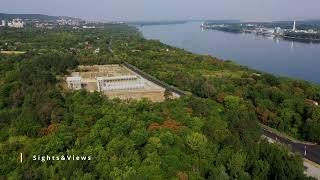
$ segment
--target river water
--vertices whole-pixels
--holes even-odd
[[[201,22],[189,22],[184,24],[158,25],[154,25],[139,27],[145,38],[159,40],[164,43],[190,51],[194,53],[211,55],[222,59],[235,61],[239,64],[244,65],[262,71],[272,73],[276,75],[291,77],[298,79],[302,79],[320,84],[320,44],[297,42],[270,37],[260,36],[253,34],[248,34],[244,33],[238,34],[231,33],[214,30],[203,30],[200,28]]]

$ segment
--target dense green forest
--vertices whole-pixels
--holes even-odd
[[[308,179],[303,173],[304,168],[300,156],[288,152],[288,148],[277,144],[270,144],[261,137],[259,121],[297,138],[317,142],[320,138],[320,108],[309,101],[320,101],[320,87],[307,82],[281,78],[248,69],[227,61],[222,61],[212,57],[197,55],[153,41],[145,40],[135,28],[122,25],[105,25],[105,28],[86,30],[58,29],[49,30],[39,29],[0,29],[0,49],[8,51],[26,51],[20,55],[0,54],[0,178],[17,179],[147,179]],[[122,101],[118,99],[111,100],[101,94],[82,91],[68,92],[61,87],[62,76],[70,69],[74,69],[80,64],[98,64],[119,63],[127,61],[160,79],[185,91],[189,92],[190,96],[158,103],[153,103],[147,100],[137,101]],[[91,156],[92,160],[82,161],[34,161],[32,155],[48,155],[52,156],[79,155]],[[102,49],[98,54],[93,53],[96,48]],[[20,153],[22,153],[24,161],[20,163]]]

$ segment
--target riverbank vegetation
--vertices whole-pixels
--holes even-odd
[[[129,62],[135,65],[160,79],[202,98],[209,98],[223,104],[225,97],[230,95],[239,97],[244,100],[252,106],[250,111],[254,112],[261,123],[277,129],[301,140],[313,141],[319,143],[320,139],[319,118],[318,119],[319,109],[318,103],[320,100],[320,86],[304,81],[272,76],[274,75],[259,72],[240,66],[229,61],[225,62],[212,57],[196,55],[173,48],[168,52],[161,50],[167,48],[157,49],[154,47],[161,47],[161,43],[154,41],[149,41],[145,44],[151,44],[147,47],[143,47],[140,52],[133,52],[127,51]],[[142,39],[138,41],[146,41]]]
[[[26,51],[26,54],[12,54],[0,55],[0,178],[25,179],[63,179],[168,179],[172,178],[183,179],[307,179],[303,173],[304,168],[300,156],[289,153],[287,148],[276,144],[270,144],[262,139],[258,121],[301,139],[318,141],[320,136],[320,108],[311,102],[320,100],[319,87],[306,82],[281,78],[251,70],[228,61],[224,62],[213,57],[197,55],[153,41],[145,40],[134,28],[118,25],[106,25],[104,29],[84,30],[61,29],[57,30],[36,30],[32,29],[0,31],[0,46],[7,51]],[[119,63],[125,61],[129,62],[150,74],[193,95],[176,100],[170,100],[160,103],[152,103],[147,100],[139,101],[129,101],[111,100],[101,94],[82,91],[71,92],[63,90],[59,85],[60,77],[80,64],[96,64]],[[48,156],[76,155],[91,156],[93,160],[81,161],[38,161],[33,159],[33,155]],[[21,152],[23,156],[23,164],[18,160]],[[112,38],[112,51],[109,50],[109,43]],[[96,53],[98,47],[101,51]]]

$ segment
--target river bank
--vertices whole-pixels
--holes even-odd
[[[261,36],[247,33],[230,33],[212,30],[201,30],[200,26],[200,22],[190,22],[183,24],[146,26],[138,28],[146,39],[157,39],[164,43],[181,48],[194,53],[214,56],[220,59],[231,60],[239,64],[244,65],[257,70],[274,74],[281,76],[285,76],[309,81],[320,84],[320,72],[318,69],[320,62],[316,57],[320,57],[320,44],[315,43],[313,44],[287,40],[283,40],[282,38]]]

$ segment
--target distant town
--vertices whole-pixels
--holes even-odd
[[[97,21],[86,21],[78,18],[66,17],[56,17],[44,15],[37,14],[31,15],[17,15],[1,14],[0,12],[0,28],[24,28],[29,27],[46,29],[50,29],[62,27],[66,26],[71,27],[74,29],[78,29],[81,28],[86,29],[90,29],[99,28],[99,25],[101,25],[104,23]],[[112,24],[123,24],[123,22],[109,22]]]
[[[213,29],[227,32],[236,33],[254,33],[260,35],[268,36],[281,37],[285,39],[291,39],[299,41],[313,41],[320,42],[320,21],[294,21],[270,22],[266,23],[260,22],[251,22],[229,21],[217,20],[219,21],[207,21],[201,24],[201,29]],[[51,29],[63,27],[68,27],[74,29],[93,29],[102,27],[104,23],[97,21],[86,21],[78,18],[66,17],[58,17],[36,14],[22,15],[0,14],[0,28],[25,28],[29,27],[43,29]],[[183,23],[187,21],[163,21],[159,22],[127,22],[127,24],[144,26],[145,25],[170,24]],[[124,24],[124,22],[108,22],[114,24]]]
[[[297,40],[316,41],[320,41],[320,22],[309,23],[293,21],[291,22],[285,22],[263,23],[246,23],[236,22],[227,23],[229,22],[223,23],[214,23],[206,22],[201,25],[201,28],[206,29],[213,29],[227,32],[238,33],[254,33],[259,35],[270,36],[275,36],[292,39]]]

